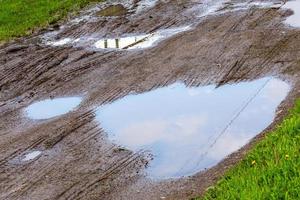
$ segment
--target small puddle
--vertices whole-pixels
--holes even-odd
[[[171,29],[167,29],[150,34],[138,35],[117,38],[105,39],[98,40],[94,45],[96,48],[101,49],[129,49],[127,50],[137,49],[148,48],[154,45],[159,41],[166,38],[170,37],[181,32],[183,32],[188,30],[191,28],[188,26],[184,27]]]
[[[285,22],[291,26],[296,27],[300,27],[300,0],[296,0],[294,1],[290,1],[286,2],[286,4],[282,7],[284,8],[293,10],[294,14],[287,18]]]
[[[235,11],[246,10],[254,7],[259,8],[264,8],[277,7],[281,6],[281,3],[272,2],[254,1],[247,1],[249,2],[236,3],[232,2],[228,2],[224,3],[224,7],[223,10]]]
[[[211,15],[221,14],[229,12],[235,12],[240,11],[247,10],[251,8],[277,8],[281,6],[282,5],[281,1],[274,2],[268,1],[260,1],[250,0],[242,2],[234,2],[226,0],[216,0],[212,1],[208,0],[209,1],[204,1],[205,6],[200,5],[200,6],[194,8],[194,9],[199,10],[201,14],[197,16],[200,17],[205,17]]]
[[[41,155],[42,152],[40,151],[35,151],[31,152],[25,155],[24,157],[21,161],[25,162],[28,161],[32,160],[36,158]]]
[[[154,33],[148,34],[131,35],[115,38],[109,38],[97,39],[96,37],[92,37],[70,38],[65,38],[57,40],[46,41],[46,45],[59,46],[71,45],[79,47],[84,47],[92,49],[111,49],[130,50],[137,49],[148,48],[154,45],[158,42],[162,40],[182,32],[189,30],[192,27],[188,26],[183,27],[166,29],[158,31]]]
[[[159,0],[141,0],[140,2],[139,0],[138,6],[136,12],[137,13],[139,13],[143,11],[144,10],[154,7],[155,5],[158,1]]]
[[[69,43],[73,42],[71,38],[66,38],[56,41],[50,41],[45,44],[55,46],[60,46],[67,45]]]
[[[125,8],[122,4],[118,4],[116,5],[112,5],[107,7],[103,9],[98,12],[97,13],[98,16],[108,17],[121,16],[126,15],[128,11],[127,8]]]
[[[68,97],[66,98],[48,99],[46,100],[34,103],[27,107],[25,110],[29,118],[34,119],[47,119],[51,118],[68,113],[78,106],[81,102],[81,98],[79,97]]]
[[[133,151],[144,150],[150,150],[154,157],[146,171],[150,178],[159,179],[177,178],[190,175],[215,165],[230,154],[243,146],[268,126],[274,119],[277,106],[284,100],[290,89],[288,84],[276,78],[263,78],[254,81],[222,86],[218,88],[213,85],[190,88],[181,83],[176,83],[167,87],[136,95],[129,95],[108,105],[98,108],[96,112],[96,119],[108,134],[110,140]]]
[[[153,34],[147,34],[149,35],[145,35],[135,36],[125,37],[113,39],[103,39],[96,42],[95,45],[96,48],[105,49],[129,49],[146,48],[150,47],[157,41],[162,38],[162,36]]]

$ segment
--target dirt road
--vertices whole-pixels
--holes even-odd
[[[225,171],[243,157],[252,144],[247,145],[211,169],[180,179],[152,180],[143,171],[152,161],[151,151],[132,151],[122,147],[107,138],[107,134],[95,118],[95,107],[109,104],[129,94],[139,94],[180,81],[184,82],[186,86],[202,86],[212,84],[219,86],[273,76],[285,81],[291,85],[290,92],[278,109],[275,121],[266,130],[272,129],[278,120],[282,119],[300,93],[300,29],[290,27],[283,22],[292,12],[281,7],[281,1],[265,1],[261,4],[255,4],[251,1],[181,1],[170,0],[147,3],[142,8],[139,1],[134,1],[130,4],[117,1],[128,9],[128,13],[110,17],[99,16],[97,12],[108,6],[110,2],[83,11],[79,17],[62,23],[60,27],[55,26],[27,38],[23,38],[0,47],[0,195],[0,199],[144,199],[186,199],[203,193],[205,189],[217,181]],[[131,50],[96,49],[89,44],[90,38],[116,38],[127,34],[154,34],[159,31],[167,29],[173,30],[179,27],[190,27],[183,31],[163,38],[150,47]],[[43,100],[80,95],[82,101],[77,109],[59,117],[43,120],[35,120],[28,118],[24,112],[25,108],[35,102]],[[84,42],[50,45],[46,41],[59,41],[65,38],[85,38]],[[35,150],[42,152],[37,158],[27,162],[21,161],[25,154]],[[263,137],[263,133],[253,139],[253,142]]]

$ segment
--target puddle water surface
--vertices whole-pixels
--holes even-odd
[[[154,7],[155,5],[158,1],[159,0],[143,0],[139,1],[136,13],[139,13],[146,9],[148,9]]]
[[[80,103],[82,98],[78,97],[66,97],[68,98],[64,98],[50,99],[34,103],[26,108],[26,112],[29,118],[36,119],[47,119],[61,115],[65,114],[77,107]]]
[[[119,16],[126,15],[128,11],[122,4],[118,4],[114,5],[111,5],[101,10],[96,14],[99,16],[104,16],[102,17],[109,16]]]
[[[137,95],[129,95],[111,104],[100,107],[96,112],[97,120],[108,134],[110,140],[133,151],[144,150],[150,150],[154,157],[146,171],[149,176],[156,179],[176,178],[193,174],[204,169],[215,165],[231,153],[239,149],[268,126],[274,119],[276,108],[288,93],[290,87],[287,83],[275,78],[264,78],[254,81],[222,86],[217,88],[213,85],[190,88],[181,83],[176,83],[170,86]]]
[[[239,3],[230,1],[228,0],[216,0],[212,1],[208,0],[203,0],[203,5],[197,6],[196,6],[192,9],[200,12],[200,16],[199,14],[198,17],[207,17],[205,16],[220,14],[228,12],[233,12],[238,11],[247,10],[254,7],[258,8],[262,8],[277,7],[281,5],[279,2],[270,2],[256,1],[250,0]]]
[[[47,45],[58,46],[71,45],[79,47],[84,47],[94,49],[136,49],[147,48],[152,46],[159,41],[165,39],[181,32],[187,31],[192,27],[186,26],[184,27],[176,28],[161,30],[154,33],[148,34],[131,35],[115,38],[109,38],[97,39],[97,37],[85,37],[73,39],[71,38],[65,38],[57,40],[51,40],[46,42]]]
[[[290,1],[286,2],[286,3],[283,7],[288,9],[292,9],[294,13],[294,14],[287,18],[286,23],[292,26],[296,27],[300,27],[300,0],[293,0],[295,1]]]
[[[167,29],[159,31],[155,33],[142,35],[131,36],[118,38],[110,39],[102,39],[96,42],[95,45],[96,48],[105,49],[134,49],[147,48],[152,46],[157,42],[162,39],[170,37],[178,33],[186,31],[190,29],[190,26],[185,26],[187,27],[183,27],[171,29]]]
[[[40,151],[34,151],[32,152],[31,152],[25,155],[25,157],[21,160],[24,162],[32,160],[36,158],[41,155],[42,152]]]
[[[100,40],[95,43],[95,47],[97,48],[104,49],[125,49],[140,48],[144,48],[152,46],[154,42],[161,38],[158,36],[153,36],[149,34],[149,35],[134,36],[130,37],[126,37],[115,39],[106,39]]]
[[[50,41],[46,43],[47,45],[58,46],[62,46],[67,44],[73,42],[71,38],[65,38],[60,40],[54,41]]]
[[[223,12],[230,11],[237,11],[246,10],[252,8],[271,8],[278,8],[280,5],[281,7],[281,2],[271,2],[265,1],[267,2],[261,1],[248,1],[240,3],[236,3],[228,1],[229,2],[224,3],[224,7],[222,8]]]
[[[120,38],[116,39],[106,39],[100,40],[95,43],[95,47],[101,49],[131,49],[146,48],[150,47],[157,41],[163,37],[164,36],[152,34],[149,34],[147,35],[133,36]]]

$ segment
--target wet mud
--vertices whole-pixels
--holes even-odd
[[[85,9],[79,16],[31,36],[4,44],[0,48],[0,199],[187,199],[202,194],[246,154],[248,150],[282,119],[300,93],[300,29],[288,23],[293,15],[293,11],[285,8],[282,1],[208,1],[134,1],[109,2]],[[201,108],[206,102],[214,102],[221,107],[208,115],[211,120],[222,111],[222,107],[230,108],[230,103],[242,97],[252,102],[261,102],[254,108],[268,109],[259,112],[268,114],[263,124],[251,136],[236,142],[231,151],[205,166],[198,166],[190,173],[176,173],[181,170],[165,173],[160,169],[156,171],[150,167],[159,166],[157,155],[164,159],[171,159],[158,152],[174,153],[182,141],[183,149],[178,152],[195,164],[194,150],[186,151],[185,143],[189,146],[199,137],[192,132],[189,141],[182,140],[172,143],[168,140],[170,131],[178,136],[202,120],[174,118],[168,116],[176,116],[173,106],[182,108],[181,117],[188,111],[193,114],[215,106]],[[131,50],[111,48],[103,49],[89,48],[96,42],[105,39],[115,39],[138,35],[145,35],[186,26],[191,28],[163,38],[148,46]],[[163,129],[167,135],[159,134],[163,139],[148,140],[145,135],[136,136],[134,131],[142,132],[134,127],[132,131],[120,132],[130,124],[125,122],[131,119],[141,119],[144,113],[139,110],[147,107],[154,112],[152,120],[160,117],[178,124]],[[269,79],[279,84],[269,90],[274,95],[268,101],[245,97],[260,91],[259,86]],[[246,118],[236,114],[236,108],[225,112],[224,126],[233,119],[238,123],[237,130],[245,129],[243,120],[254,122],[255,118],[245,111]],[[96,14],[101,10],[118,3],[128,10],[127,14],[116,16],[100,16]],[[224,95],[218,96],[222,88],[237,88],[241,85],[253,85],[252,91],[228,93],[233,100],[225,100]],[[205,96],[206,101],[192,104],[192,100],[199,94],[210,90],[217,93],[214,101]],[[152,97],[149,101],[143,97],[163,91],[167,92]],[[158,101],[162,102],[165,114],[155,112],[161,105]],[[206,126],[207,132],[212,133],[213,123]],[[130,137],[143,142],[130,144]],[[242,134],[236,133],[228,141],[236,139]],[[144,141],[151,142],[151,148],[145,148]],[[186,93],[195,97],[191,99],[181,95]],[[173,168],[176,164],[165,162]],[[166,100],[160,99],[165,94]],[[252,106],[241,103],[248,108]],[[282,89],[283,93],[275,93]],[[177,105],[178,99],[183,100]],[[151,124],[145,127],[155,127]],[[57,41],[64,41],[55,45]],[[161,147],[156,146],[160,142]]]
[[[105,17],[109,16],[113,17],[114,16],[119,16],[126,15],[128,11],[127,10],[123,5],[119,4],[115,5],[113,5],[103,9],[98,12],[97,15]]]

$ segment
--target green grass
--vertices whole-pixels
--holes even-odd
[[[7,41],[13,38],[22,36],[27,35],[31,33],[36,29],[48,26],[50,24],[54,23],[63,18],[66,17],[69,12],[76,12],[89,3],[93,2],[102,1],[100,0],[0,0],[0,42]]]
[[[290,114],[274,131],[267,134],[266,138],[259,142],[240,163],[228,172],[226,174],[215,186],[210,188],[202,198],[195,198],[198,200],[202,199],[206,200],[215,199],[228,200],[226,199],[257,200],[274,200],[291,199],[300,200],[300,100],[297,100],[294,110],[293,108]]]

